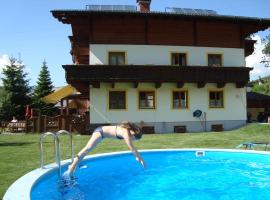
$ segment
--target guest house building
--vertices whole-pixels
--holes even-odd
[[[252,54],[254,50],[254,40],[248,39],[251,34],[267,29],[270,25],[270,19],[220,15],[214,11],[195,9],[167,8],[164,12],[150,11],[151,0],[137,0],[138,6],[88,6],[83,10],[55,10],[51,11],[54,17],[64,24],[71,25],[72,33],[69,37],[71,44],[71,53],[74,64],[64,65],[67,82],[89,98],[91,105],[90,112],[90,124],[95,125],[109,123],[118,123],[127,120],[138,123],[142,120],[150,132],[191,132],[220,129],[228,130],[245,125],[247,117],[246,88],[252,68],[246,67],[245,57]]]

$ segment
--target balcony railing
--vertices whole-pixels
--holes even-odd
[[[130,65],[113,66],[109,65],[64,65],[63,67],[66,72],[66,78],[69,83],[84,83],[88,84],[104,82],[108,82],[112,83],[117,82],[132,82],[136,83],[141,82],[155,82],[158,88],[162,83],[167,82],[172,82],[177,83],[179,88],[185,83],[197,83],[199,87],[203,87],[207,83],[217,83],[219,87],[223,87],[227,83],[235,83],[239,87],[244,87],[248,83],[249,79],[249,71],[253,68],[243,67],[219,67],[197,66],[188,66],[184,67],[166,66]]]

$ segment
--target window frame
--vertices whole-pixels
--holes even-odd
[[[124,51],[108,51],[108,65],[126,65],[126,59],[127,55],[126,57],[127,53]],[[117,55],[118,54],[122,54],[124,57],[124,64],[118,64],[118,62],[117,60],[117,64],[112,64],[110,63],[111,59],[111,55]]]
[[[171,107],[173,110],[182,110],[189,109],[189,91],[187,90],[173,90],[171,93],[172,96]],[[185,97],[186,107],[179,107],[181,106],[177,107],[174,107],[174,93],[180,93],[183,92],[185,93]]]
[[[223,54],[221,53],[207,53],[207,65],[210,67],[223,67],[224,62],[223,59]],[[209,57],[211,56],[220,56],[220,63],[222,64],[219,65],[215,65],[217,66],[210,65],[209,61]]]
[[[138,93],[138,109],[141,110],[155,110],[156,108],[156,91],[154,90],[139,90]],[[140,96],[141,93],[153,93],[153,107],[142,107],[140,101],[141,101]]]
[[[218,108],[218,109],[221,108],[225,108],[225,103],[224,98],[225,100],[224,95],[224,91],[222,90],[209,90],[208,93],[208,105],[210,109],[215,108],[213,109]],[[214,93],[212,92],[217,93],[222,93],[222,100],[221,98],[222,102],[221,101],[222,105],[220,106],[217,105],[217,101],[216,94],[215,95],[215,104],[213,107],[210,102],[211,101],[210,96],[211,93]]]
[[[108,93],[108,110],[115,110],[113,111],[122,110],[127,110],[127,92],[124,90],[109,90]],[[124,108],[111,108],[111,95],[110,97],[111,92],[124,92],[124,99],[125,97],[124,102]]]
[[[188,54],[185,52],[171,52],[170,54],[171,66],[177,66],[181,67],[189,65],[188,64]],[[185,57],[185,65],[173,64],[174,59],[173,58],[174,55],[184,55]]]

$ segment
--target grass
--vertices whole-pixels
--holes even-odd
[[[264,124],[251,124],[237,130],[217,133],[171,134],[165,134],[145,135],[141,141],[135,142],[135,146],[139,149],[149,149],[172,148],[225,148],[232,149],[239,144],[248,141],[270,141],[270,125]],[[39,153],[39,135],[30,134],[32,135],[0,135],[0,200],[9,186],[17,179],[28,172],[39,167],[40,154]],[[123,141],[106,139],[91,153],[93,154],[98,153],[118,151],[127,150],[127,148]],[[44,145],[44,159],[46,163],[53,163],[53,142],[51,138],[46,138]],[[62,136],[61,141],[61,150],[62,160],[65,159],[70,158],[69,142],[68,137]],[[88,140],[90,136],[75,136],[74,139],[75,149],[75,153],[79,151],[84,146]]]

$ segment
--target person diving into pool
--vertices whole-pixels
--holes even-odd
[[[128,147],[132,152],[138,162],[145,168],[146,168],[146,164],[145,162],[139,153],[134,146],[132,141],[141,139],[143,133],[142,132],[142,128],[133,123],[129,122],[121,122],[120,124],[112,126],[103,126],[96,128],[92,134],[92,135],[85,147],[80,151],[74,159],[74,161],[68,166],[68,170],[64,173],[63,177],[71,176],[74,172],[76,168],[79,163],[86,155],[88,153],[96,147],[102,140],[102,139],[109,138],[114,138],[125,141]]]

